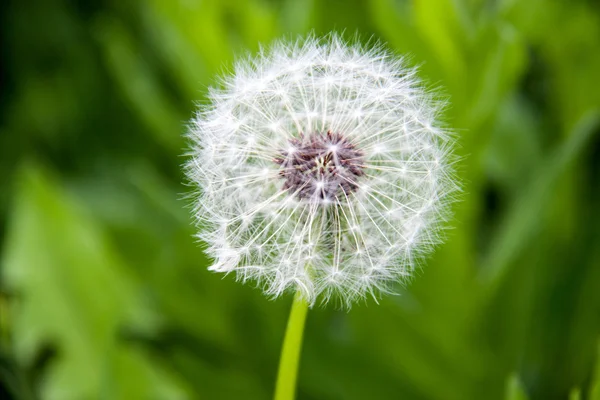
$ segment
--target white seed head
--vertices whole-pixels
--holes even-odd
[[[210,105],[202,107],[192,122],[189,136],[192,142],[191,159],[187,165],[188,176],[199,189],[194,205],[201,232],[198,236],[208,244],[207,253],[215,259],[210,270],[236,274],[239,279],[257,281],[269,295],[277,296],[288,290],[299,290],[310,303],[337,297],[349,306],[357,299],[389,290],[389,283],[408,279],[421,256],[439,241],[440,224],[445,220],[447,205],[456,188],[451,169],[451,141],[447,132],[435,122],[440,107],[425,91],[414,70],[378,46],[368,49],[357,44],[349,45],[333,34],[321,39],[311,36],[295,43],[278,42],[255,57],[240,61],[235,65],[234,74],[223,78],[223,88],[210,90]]]

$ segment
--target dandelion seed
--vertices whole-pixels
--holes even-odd
[[[441,223],[445,220],[447,205],[456,187],[452,177],[450,153],[452,143],[446,131],[435,122],[439,107],[424,90],[413,69],[380,48],[369,49],[356,45],[348,45],[336,34],[323,39],[312,37],[291,44],[281,41],[256,57],[237,62],[233,76],[223,77],[223,88],[210,91],[210,104],[199,111],[192,123],[189,135],[194,147],[186,172],[199,189],[194,212],[203,229],[198,236],[208,244],[207,253],[214,258],[213,271],[237,274],[239,279],[257,281],[268,295],[277,296],[288,290],[297,291],[311,304],[320,297],[324,302],[336,296],[349,306],[358,298],[388,291],[392,282],[406,280],[414,269],[416,261],[438,241]]]

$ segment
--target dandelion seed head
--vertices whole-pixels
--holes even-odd
[[[333,33],[325,38],[309,37],[294,43],[279,41],[270,48],[237,63],[233,75],[222,78],[223,87],[209,92],[210,105],[201,108],[190,125],[191,157],[187,165],[187,175],[198,189],[194,210],[201,229],[199,237],[207,243],[207,252],[214,260],[211,270],[236,275],[241,281],[257,281],[268,295],[276,297],[287,291],[300,291],[310,303],[337,298],[349,306],[358,299],[392,290],[393,283],[410,277],[417,261],[440,240],[441,225],[447,218],[448,205],[456,188],[451,166],[452,139],[436,120],[441,108],[424,89],[414,70],[378,46],[371,48],[345,42]]]

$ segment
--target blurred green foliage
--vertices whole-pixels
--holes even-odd
[[[408,53],[424,78],[450,100],[445,119],[457,133],[464,192],[447,239],[402,294],[358,305],[349,313],[330,307],[310,311],[299,381],[299,399],[600,399],[600,121],[600,5],[595,1],[505,0],[308,0],[196,1],[192,0],[104,1],[31,0],[3,2],[0,8],[1,51],[0,140],[0,397],[20,399],[264,399],[271,396],[290,298],[270,302],[257,290],[206,271],[209,262],[194,239],[182,175],[185,124],[219,72],[230,70],[234,58],[278,37],[337,30],[350,37],[382,39],[397,53]]]

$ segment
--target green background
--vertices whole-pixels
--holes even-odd
[[[291,295],[271,302],[257,289],[206,271],[209,262],[194,239],[183,174],[186,123],[218,74],[230,70],[234,59],[278,37],[339,31],[351,39],[357,32],[363,40],[380,39],[398,54],[408,54],[425,80],[450,100],[445,122],[457,132],[458,172],[464,187],[446,243],[438,247],[401,294],[356,305],[350,312],[322,306],[309,312],[298,387],[298,399],[600,399],[599,341],[600,325],[600,6],[597,1],[490,0],[208,1],[178,0],[96,1],[32,0],[2,2],[0,9],[1,52],[0,145],[0,397],[22,399],[267,399],[271,396]]]

